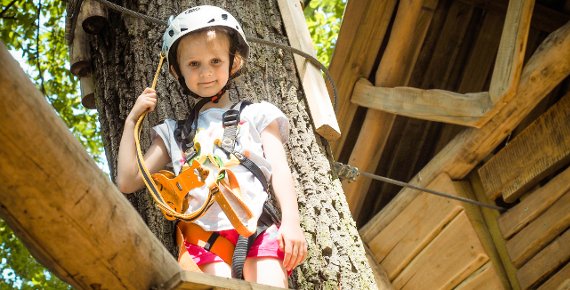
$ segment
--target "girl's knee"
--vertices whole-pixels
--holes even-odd
[[[244,265],[244,279],[247,281],[284,288],[288,288],[287,272],[283,265],[281,260],[274,258],[247,258]]]

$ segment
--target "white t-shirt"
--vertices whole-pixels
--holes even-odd
[[[236,141],[235,150],[246,156],[260,168],[268,181],[271,177],[271,166],[263,152],[260,133],[273,121],[277,121],[282,141],[285,144],[289,135],[289,125],[286,116],[275,105],[266,102],[252,104],[244,108],[240,116]],[[226,109],[210,108],[200,112],[194,142],[199,143],[200,149],[199,155],[206,155],[211,154],[220,158],[225,165],[228,160],[227,155],[213,143],[217,139],[222,139],[223,135],[222,116]],[[267,198],[267,194],[259,180],[246,168],[241,165],[228,167],[235,175],[239,183],[243,199],[249,207],[256,219],[261,215],[264,203]],[[168,165],[177,176],[185,161],[181,146],[176,140],[174,135],[177,125],[176,120],[168,119],[161,124],[153,127],[153,136],[159,135],[163,140],[172,161]],[[194,222],[207,231],[220,231],[234,228],[230,222],[216,202],[204,215]],[[187,213],[197,210],[204,202],[208,193],[207,185],[214,181],[218,173],[218,168],[209,162],[205,162],[204,166],[210,170],[206,183],[203,187],[193,189],[188,193],[192,196]],[[246,217],[230,199],[230,203],[244,223]]]

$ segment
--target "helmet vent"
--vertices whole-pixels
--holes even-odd
[[[215,20],[213,17],[211,20],[206,23],[210,23],[215,22]]]
[[[185,31],[189,29],[188,28],[181,28],[181,31]]]
[[[222,14],[222,18],[223,20],[227,20],[228,16],[227,14]]]
[[[169,30],[168,35],[169,33],[170,38],[171,37],[174,35],[174,31],[173,30]]]

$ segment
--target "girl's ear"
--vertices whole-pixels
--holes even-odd
[[[177,79],[179,78],[173,65],[170,65],[169,68],[169,72]]]
[[[234,74],[241,69],[241,68],[243,64],[243,60],[239,55],[235,55],[234,58],[233,64],[231,70],[231,75],[235,75]]]

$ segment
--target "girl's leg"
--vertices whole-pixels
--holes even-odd
[[[288,288],[287,271],[283,266],[282,261],[276,258],[266,257],[252,257],[246,259],[243,270],[244,278],[247,281],[284,288]]]
[[[205,273],[213,275],[222,277],[231,278],[231,269],[229,265],[224,262],[211,262],[213,263],[208,263],[200,266],[200,269]]]

